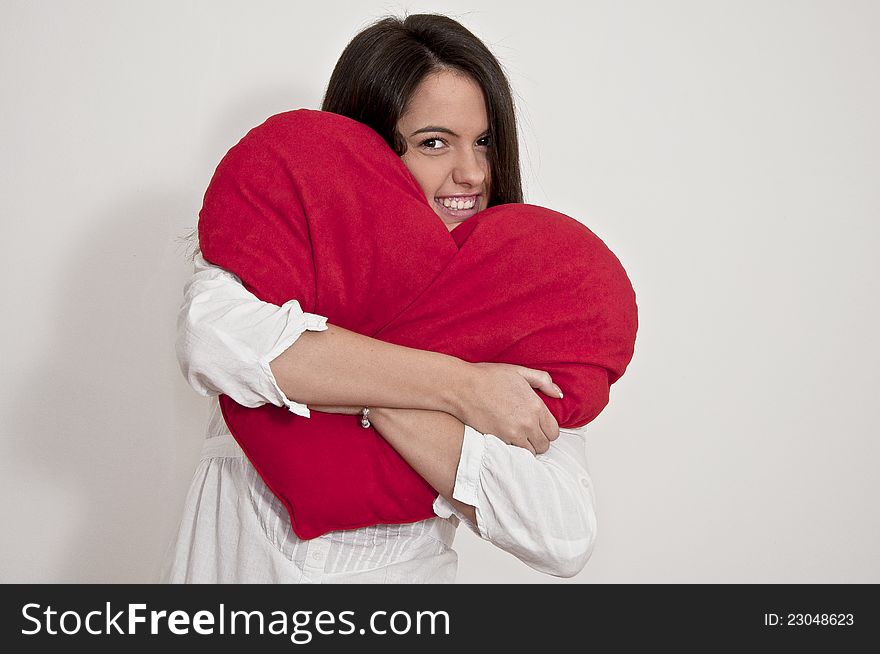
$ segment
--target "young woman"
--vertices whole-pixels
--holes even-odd
[[[591,554],[596,534],[596,520],[582,432],[561,429],[534,389],[556,398],[563,394],[546,372],[508,364],[470,363],[447,355],[392,345],[327,323],[327,317],[303,312],[295,298],[279,308],[250,294],[235,275],[207,262],[198,252],[178,318],[177,354],[184,375],[200,394],[213,397],[206,443],[188,495],[177,538],[170,547],[162,575],[166,582],[374,583],[453,582],[458,558],[451,545],[460,520],[480,536],[542,572],[568,578],[581,570]],[[451,230],[486,207],[522,200],[514,106],[506,77],[487,47],[457,21],[431,14],[382,19],[356,35],[343,52],[331,77],[321,109],[361,121],[380,134],[412,173],[438,217]],[[222,392],[246,407],[271,403],[306,417],[312,410],[358,415],[368,406],[370,423],[439,494],[433,508],[437,517],[411,524],[370,526],[301,541],[292,531],[286,509],[265,485],[226,428],[216,396]]]

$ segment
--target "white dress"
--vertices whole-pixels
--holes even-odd
[[[268,365],[306,330],[326,330],[326,317],[303,312],[295,299],[279,306],[261,301],[245,289],[237,276],[205,261],[201,254],[196,256],[194,276],[187,282],[178,316],[177,355],[184,377],[199,394],[210,398],[212,408],[202,454],[185,501],[179,528],[165,555],[161,580],[167,583],[453,583],[456,577],[457,555],[451,547],[458,524],[463,521],[472,531],[535,569],[551,575],[569,577],[582,570],[592,552],[596,534],[594,496],[587,464],[583,430],[563,430],[545,454],[536,455],[467,426],[452,497],[476,508],[476,526],[440,495],[434,503],[435,518],[408,524],[375,526],[332,532],[311,540],[300,540],[292,530],[285,506],[271,493],[227,429],[219,409],[218,394],[226,394],[245,407],[271,403],[308,418],[309,408],[284,396]]]

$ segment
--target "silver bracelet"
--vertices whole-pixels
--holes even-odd
[[[360,423],[363,428],[370,428],[371,424],[368,417],[371,410],[367,407],[364,407],[361,412],[361,416]]]

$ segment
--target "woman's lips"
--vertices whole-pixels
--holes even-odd
[[[435,202],[442,212],[451,217],[461,220],[469,218],[479,212],[479,204],[480,206],[479,198],[477,198],[474,205],[471,209],[467,209],[457,210],[445,207],[441,202],[435,199]]]

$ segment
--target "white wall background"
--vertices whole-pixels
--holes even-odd
[[[508,70],[519,104],[528,200],[576,216],[599,234],[625,264],[638,295],[640,327],[635,358],[604,413],[593,424],[588,448],[599,505],[600,536],[593,557],[576,582],[880,582],[880,446],[878,442],[880,247],[880,4],[870,0],[580,1],[511,4],[508,0],[415,2],[19,1],[0,2],[0,281],[2,285],[0,445],[0,580],[7,582],[150,582],[177,521],[202,440],[208,404],[185,385],[173,354],[174,318],[190,268],[178,238],[194,226],[205,188],[220,158],[246,131],[281,110],[317,106],[336,59],[353,34],[384,13],[436,11],[458,18],[490,46]],[[460,582],[554,582],[460,528]]]

